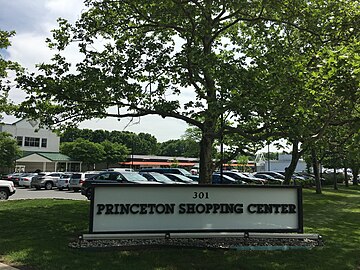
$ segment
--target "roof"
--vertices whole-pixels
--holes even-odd
[[[34,152],[30,153],[25,153],[25,155],[21,158],[16,161],[25,162],[58,162],[75,161],[68,156],[60,153],[54,152]]]
[[[176,160],[180,162],[198,162],[199,159],[197,158],[178,157],[166,156],[145,155],[131,155],[131,154],[127,157],[130,159],[142,161],[150,160],[155,161],[153,160],[164,161],[172,161]]]
[[[153,166],[170,166],[174,164],[181,166],[194,166],[195,164],[196,163],[184,162],[178,162],[174,163],[168,162],[148,161],[129,161],[127,162],[119,162],[119,164],[124,165],[136,165]]]
[[[60,153],[40,152],[35,153],[46,158],[52,161],[71,161],[71,158],[68,156]]]

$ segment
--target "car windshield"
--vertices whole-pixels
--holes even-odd
[[[121,174],[127,179],[125,180],[132,181],[149,181],[146,178],[135,172],[131,173],[133,172],[122,172]]]
[[[85,179],[87,179],[92,177],[98,174],[85,174]],[[80,177],[79,176],[79,178],[80,178]]]
[[[186,170],[181,168],[178,168],[178,169],[183,175],[188,176],[192,176],[192,174]]]
[[[67,179],[71,177],[71,175],[69,174],[64,174],[60,176],[60,179]]]
[[[164,175],[159,173],[151,173],[151,174],[155,179],[157,181],[165,183],[174,183],[174,181],[173,181]]]
[[[180,179],[181,181],[189,183],[193,182],[193,180],[188,178],[189,177],[187,177],[183,175],[176,174],[176,177]]]
[[[81,178],[81,174],[72,174],[71,178],[74,179],[80,179]]]

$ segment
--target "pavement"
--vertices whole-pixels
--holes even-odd
[[[2,263],[0,263],[0,270],[18,270],[20,269],[16,268],[6,265]]]

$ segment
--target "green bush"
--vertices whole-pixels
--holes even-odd
[[[325,173],[321,176],[326,180],[322,183],[325,185],[333,185],[334,183],[334,174],[332,173]],[[336,173],[336,177],[337,183],[343,183],[345,181],[345,177],[343,173]]]

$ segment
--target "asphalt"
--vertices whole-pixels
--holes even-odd
[[[0,263],[0,270],[18,270],[20,269],[16,268],[6,265],[2,263]]]

